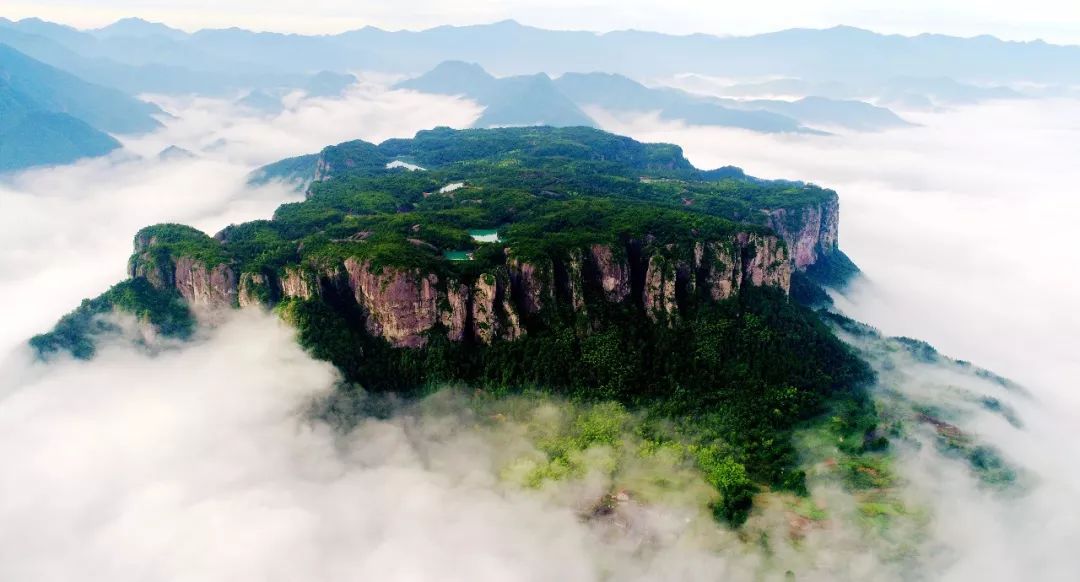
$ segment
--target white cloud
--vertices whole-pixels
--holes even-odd
[[[462,399],[444,393],[418,407],[400,407],[387,419],[357,416],[355,428],[342,432],[307,413],[338,386],[337,371],[305,354],[283,322],[256,309],[236,312],[188,344],[149,355],[118,344],[105,345],[92,362],[62,360],[48,365],[9,361],[0,374],[0,455],[6,460],[0,488],[0,578],[15,580],[239,580],[411,580],[511,581],[781,580],[790,569],[803,581],[859,580],[898,582],[922,567],[962,581],[973,571],[996,567],[980,579],[1004,582],[1023,572],[1057,574],[1070,565],[1067,551],[1041,564],[1030,561],[1043,547],[1009,534],[1037,534],[1040,527],[1062,535],[1048,548],[1059,551],[1075,541],[1066,498],[1048,496],[1076,492],[1076,482],[1059,480],[1043,495],[1012,505],[982,493],[956,461],[905,445],[905,499],[914,511],[944,499],[928,528],[901,526],[882,535],[866,530],[851,496],[830,485],[814,486],[814,496],[831,517],[792,539],[792,514],[781,499],[769,499],[740,535],[714,525],[702,505],[700,484],[691,483],[648,505],[630,505],[617,519],[585,521],[581,517],[613,484],[598,476],[537,491],[517,488],[500,476],[507,459],[534,453],[521,425],[478,418]],[[906,362],[902,369],[911,373],[909,391],[933,378],[944,383],[964,380]],[[895,558],[898,551],[926,551],[916,566]],[[1041,448],[1034,467],[1050,457]]]
[[[943,463],[931,445],[916,452],[901,448],[908,493],[933,501],[932,535],[948,547],[939,575],[944,580],[1068,580],[1080,567],[1071,549],[1077,542],[1080,488],[1075,431],[1080,418],[1080,319],[1075,308],[1080,279],[1073,265],[1075,224],[1080,223],[1080,203],[1075,194],[1080,172],[1074,161],[1080,153],[1080,102],[1045,100],[995,103],[936,114],[903,113],[922,127],[880,133],[831,136],[766,135],[664,122],[654,116],[616,117],[599,112],[594,116],[607,129],[643,140],[679,143],[699,168],[735,164],[760,177],[802,179],[838,190],[841,202],[841,245],[868,277],[836,300],[839,309],[890,334],[925,339],[945,353],[1010,376],[1031,390],[1034,401],[908,361],[886,376],[883,384],[923,403],[951,402],[958,387],[1013,403],[1026,425],[1021,431],[985,411],[969,410],[963,427],[1031,472],[1035,479],[1030,493],[1005,499],[980,489],[958,464]]]
[[[36,371],[0,400],[0,449],[7,462],[0,484],[0,512],[6,525],[0,533],[0,577],[9,580],[63,580],[75,575],[90,580],[396,580],[590,580],[586,544],[574,515],[533,502],[505,499],[490,488],[493,477],[483,466],[455,467],[449,471],[428,471],[423,448],[438,446],[399,421],[368,421],[347,437],[301,415],[310,400],[331,390],[338,375],[329,365],[311,360],[297,345],[290,330],[270,316],[247,311],[192,346],[151,357],[116,347],[104,349],[94,363],[69,362]],[[484,443],[457,440],[444,448],[464,461],[484,454]],[[565,560],[549,559],[557,551]]]
[[[27,363],[25,351],[0,370],[0,579],[23,580],[423,580],[728,580],[779,579],[791,567],[801,580],[900,580],[905,564],[884,561],[854,518],[836,520],[796,544],[785,543],[790,525],[782,503],[774,503],[750,525],[776,540],[770,555],[723,529],[688,527],[678,500],[643,509],[632,537],[582,523],[578,514],[607,484],[600,482],[537,495],[507,487],[499,478],[500,459],[524,446],[511,432],[486,433],[459,407],[447,406],[420,418],[410,409],[383,420],[367,418],[347,434],[304,416],[309,405],[335,388],[337,374],[296,347],[291,331],[265,313],[242,312],[183,347],[149,355],[107,345],[93,362]],[[955,461],[901,445],[907,500],[934,508],[923,562],[938,565],[949,580],[1054,579],[1075,570],[1077,476],[1075,426],[1061,417],[1071,399],[1077,320],[1069,310],[1075,287],[1067,227],[1080,217],[1070,192],[1080,111],[1072,102],[989,106],[917,119],[926,127],[883,134],[819,138],[771,136],[658,123],[655,119],[601,119],[608,127],[644,138],[680,142],[699,167],[735,163],[766,177],[808,178],[839,189],[843,201],[842,243],[878,286],[853,295],[844,308],[888,331],[929,339],[947,352],[1008,373],[1029,384],[1041,401],[1036,403],[907,362],[896,384],[905,394],[931,399],[955,386],[998,396],[1019,409],[1028,428],[1019,432],[991,414],[973,414],[967,427],[1036,473],[1034,494],[1015,501],[982,493]],[[0,304],[6,308],[1,350],[46,327],[80,299],[120,279],[134,230],[148,223],[176,219],[213,231],[227,223],[266,215],[290,194],[280,189],[247,190],[242,183],[247,171],[259,164],[352,137],[382,139],[439,123],[472,121],[477,109],[461,102],[361,87],[345,102],[309,101],[274,119],[237,118],[232,108],[215,101],[166,102],[179,115],[162,134],[128,141],[130,150],[149,155],[172,143],[202,154],[197,160],[98,161],[26,174],[0,192]],[[838,517],[852,510],[850,498],[829,487],[815,489]],[[224,148],[204,149],[224,137]]]

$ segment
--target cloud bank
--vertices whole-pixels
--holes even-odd
[[[76,576],[92,580],[427,580],[585,580],[587,543],[571,511],[555,511],[537,502],[504,499],[490,491],[492,475],[482,464],[486,444],[453,437],[443,444],[396,421],[368,421],[348,435],[338,435],[329,425],[305,420],[301,414],[312,399],[332,391],[337,375],[329,365],[312,360],[296,345],[292,332],[270,316],[246,312],[190,347],[150,357],[120,347],[106,348],[93,363],[65,363],[47,370],[31,369],[0,402],[0,450],[9,463],[0,482],[0,513],[6,522],[0,537],[0,574],[8,580],[64,580]],[[438,455],[444,471],[429,470],[424,454]]]
[[[649,116],[625,117],[597,114],[603,128],[643,140],[679,143],[699,168],[735,164],[760,177],[802,179],[838,190],[841,202],[841,247],[860,265],[866,276],[836,298],[838,309],[889,334],[925,339],[942,351],[1009,376],[1029,389],[1030,398],[1006,393],[991,385],[957,378],[930,365],[906,360],[884,372],[883,387],[930,406],[957,399],[957,386],[969,388],[963,399],[990,397],[1011,403],[1025,420],[1021,430],[977,407],[965,406],[961,425],[1027,468],[1034,477],[1029,493],[1005,501],[981,489],[956,464],[940,463],[933,447],[902,451],[910,489],[933,501],[932,537],[951,546],[936,578],[952,580],[1070,579],[1080,570],[1080,560],[1073,555],[1080,518],[1080,473],[1073,462],[1078,458],[1076,427],[1080,419],[1080,321],[1075,308],[1080,276],[1075,268],[1073,233],[1080,218],[1080,204],[1074,192],[1080,171],[1073,161],[1080,152],[1080,101],[1042,100],[1010,103],[1000,102],[935,114],[903,112],[922,127],[877,133],[824,137],[772,136],[667,123]]]
[[[337,372],[297,348],[291,329],[261,311],[239,312],[185,345],[165,345],[153,355],[110,344],[92,362],[33,363],[21,348],[0,363],[0,524],[0,579],[23,580],[500,580],[743,580],[858,581],[1062,579],[1080,569],[1074,554],[1080,493],[1075,424],[1070,423],[1069,349],[1076,323],[1065,310],[1076,275],[1069,267],[1064,226],[1078,217],[1067,193],[1080,116],[1073,103],[1053,103],[1058,110],[983,108],[921,118],[924,128],[882,134],[819,138],[779,137],[657,123],[649,118],[601,119],[607,128],[644,139],[680,142],[699,167],[735,163],[760,176],[807,178],[840,190],[844,211],[842,245],[867,271],[869,282],[838,299],[841,308],[890,332],[926,338],[949,352],[1016,376],[1030,386],[1033,398],[961,369],[924,361],[853,338],[882,372],[881,396],[889,407],[929,406],[1024,470],[1024,488],[1005,492],[985,488],[961,461],[938,448],[934,426],[918,422],[894,445],[903,482],[896,494],[907,509],[896,527],[878,530],[864,503],[820,472],[830,463],[806,445],[813,501],[831,516],[811,524],[792,511],[793,499],[768,495],[741,533],[718,527],[701,513],[703,490],[694,481],[649,505],[631,503],[609,520],[582,517],[612,483],[601,475],[534,492],[506,483],[506,460],[535,452],[520,423],[494,423],[452,396],[329,423],[312,416],[339,385]],[[110,159],[27,173],[0,189],[0,204],[20,211],[0,217],[0,304],[5,306],[4,353],[78,302],[121,278],[133,231],[148,223],[175,219],[213,231],[227,223],[265,216],[293,194],[280,187],[248,189],[243,178],[256,165],[354,137],[378,140],[437,124],[468,124],[477,113],[468,103],[360,86],[344,101],[300,100],[276,118],[245,117],[223,102],[179,99],[162,101],[175,116],[164,132],[125,144],[143,159]],[[156,151],[175,143],[197,157],[156,160]],[[1019,426],[985,405],[986,397],[1015,412]],[[665,476],[686,476],[684,468],[670,467]]]
[[[621,478],[648,483],[650,470],[678,485],[646,502],[621,504],[612,516],[599,516],[592,508],[614,484],[601,471],[534,490],[515,485],[512,460],[539,455],[523,418],[542,423],[561,412],[559,403],[510,404],[517,416],[490,418],[453,393],[438,394],[415,406],[390,406],[390,415],[368,415],[363,405],[336,405],[330,423],[317,414],[340,384],[336,370],[299,349],[292,330],[272,315],[255,309],[238,312],[187,344],[163,346],[154,356],[119,342],[103,347],[93,362],[9,363],[0,376],[0,453],[6,461],[0,485],[0,578],[18,580],[293,580],[630,581],[663,580],[789,580],[788,571],[803,581],[857,580],[879,582],[925,579],[1006,581],[1031,572],[1048,581],[1072,566],[1058,554],[1076,542],[1073,516],[1060,513],[1036,522],[1030,512],[1063,508],[1046,495],[1076,490],[1043,489],[1014,503],[980,488],[960,463],[934,451],[932,432],[895,441],[905,478],[897,500],[909,509],[885,531],[867,517],[864,501],[811,468],[812,502],[830,516],[810,522],[791,510],[793,497],[767,495],[740,533],[715,525],[702,503],[710,490],[683,467],[630,462]],[[927,400],[919,391],[955,391],[931,399],[941,407],[966,403],[963,394],[991,393],[1016,405],[1000,388],[966,374],[899,358],[900,370],[887,378],[907,398]],[[1050,545],[1017,544],[1017,536],[1048,531],[1064,534]],[[967,407],[986,426],[1015,435],[1015,427]],[[601,468],[611,452],[601,446],[585,452]]]

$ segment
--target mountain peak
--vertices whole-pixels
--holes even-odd
[[[474,74],[479,73],[487,76],[491,76],[480,64],[473,62],[469,62],[461,60],[447,60],[438,64],[432,71],[454,71],[463,72],[467,71]]]
[[[183,31],[172,28],[162,23],[150,21],[136,17],[127,17],[119,20],[105,27],[90,31],[94,35],[102,37],[115,36],[141,37],[160,36],[171,38],[182,38],[188,34]]]
[[[448,60],[440,63],[432,70],[418,77],[399,83],[396,88],[409,89],[425,92],[447,94],[465,94],[469,95],[486,94],[497,80],[478,64],[457,60]]]

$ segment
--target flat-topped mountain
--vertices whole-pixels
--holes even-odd
[[[177,227],[152,227],[139,235],[131,272],[159,286],[175,286],[191,304],[209,306],[246,305],[320,296],[325,283],[343,283],[368,314],[366,329],[397,346],[420,347],[441,323],[451,339],[514,339],[526,331],[522,322],[561,300],[574,312],[585,309],[585,288],[598,285],[614,303],[636,302],[653,322],[679,316],[683,305],[702,298],[727,299],[745,285],[772,285],[787,293],[792,269],[806,269],[836,250],[837,204],[835,193],[805,184],[766,182],[742,176],[717,178],[690,165],[676,146],[641,143],[588,128],[541,128],[480,131],[435,130],[377,145],[359,141],[331,147],[316,155],[286,160],[263,170],[262,177],[297,177],[310,183],[307,202],[280,207],[273,220],[229,227],[215,238]],[[175,260],[163,262],[154,258],[161,248],[199,249],[170,254]],[[251,247],[252,242],[272,239],[281,245]],[[471,234],[481,230],[492,232],[486,240]],[[188,261],[202,255],[217,257],[212,261]]]
[[[164,334],[190,335],[195,315],[237,308],[272,308],[295,326],[301,343],[365,389],[417,394],[434,384],[453,381],[498,390],[537,388],[588,398],[615,399],[665,417],[704,418],[754,480],[797,491],[803,488],[789,439],[791,427],[839,399],[856,398],[851,414],[869,415],[858,398],[869,371],[811,312],[789,296],[815,287],[810,275],[822,265],[847,264],[837,246],[837,193],[799,182],[757,180],[733,168],[704,171],[693,167],[674,144],[646,144],[590,128],[533,127],[458,131],[442,128],[376,144],[355,140],[265,168],[260,179],[298,179],[308,182],[306,201],[282,205],[271,219],[230,226],[212,237],[185,225],[148,226],[137,234],[127,280],[63,318],[54,331],[31,341],[42,355],[67,349],[82,357],[93,356],[95,339],[115,328],[106,315],[111,311],[129,312]],[[743,476],[736,485],[716,483],[724,496],[716,515],[736,523],[745,517],[753,487]]]
[[[444,128],[420,132],[412,140],[389,140],[377,146],[361,141],[343,143],[314,154],[287,159],[260,169],[251,177],[254,184],[275,180],[291,181],[309,190],[308,206],[319,204],[315,193],[350,187],[349,179],[400,176],[430,180],[434,189],[440,175],[450,180],[467,175],[463,167],[483,166],[486,179],[520,173],[521,163],[543,168],[544,173],[524,175],[549,200],[557,191],[565,191],[568,183],[581,182],[586,189],[574,193],[607,200],[621,198],[770,228],[784,239],[794,267],[801,270],[817,266],[823,258],[840,258],[837,245],[839,217],[837,193],[800,182],[762,180],[746,176],[739,168],[729,167],[701,171],[687,162],[680,147],[668,144],[645,144],[598,130],[580,127],[568,128],[534,127],[459,131]],[[392,167],[404,162],[427,171],[419,174],[404,174]],[[588,174],[577,173],[582,165],[590,169]]]

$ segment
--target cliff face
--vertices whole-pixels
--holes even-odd
[[[175,263],[174,282],[176,288],[189,304],[196,307],[211,308],[231,307],[237,303],[238,281],[236,274],[230,266],[222,264],[209,268],[203,263],[187,257],[179,257]]]
[[[817,205],[804,206],[791,209],[784,208],[767,211],[766,224],[785,241],[794,267],[801,271],[816,263],[823,257],[836,251],[838,247],[839,202],[835,197],[828,201]]]
[[[399,347],[421,347],[427,342],[423,334],[434,327],[441,318],[439,312],[439,280],[436,275],[395,269],[373,269],[370,263],[350,258],[344,262],[349,287],[357,304],[361,306],[366,316],[366,328],[371,335],[385,338],[392,344]]]
[[[621,260],[614,256],[612,248],[606,245],[593,245],[590,249],[592,263],[599,274],[600,285],[608,301],[615,302],[621,302],[627,299],[631,292],[631,286],[629,268],[625,260]]]
[[[156,241],[152,238],[137,237],[135,241],[135,253],[128,268],[130,277],[144,277],[156,288],[174,287],[188,304],[197,309],[212,309],[237,306],[239,285],[237,274],[230,265],[222,263],[210,265],[203,261],[187,256],[174,257],[162,256],[155,252]]]
[[[783,242],[774,236],[740,233],[727,240],[699,241],[687,247],[634,240],[619,245],[594,245],[558,259],[531,262],[512,257],[472,281],[449,280],[421,270],[374,266],[369,262],[350,257],[338,265],[315,269],[290,265],[277,273],[236,273],[228,263],[209,266],[190,257],[160,257],[152,240],[138,241],[129,274],[145,278],[157,288],[174,288],[193,306],[207,308],[262,305],[271,306],[280,299],[318,300],[328,292],[355,303],[363,314],[366,331],[398,347],[415,348],[425,346],[432,331],[446,334],[449,340],[489,343],[497,339],[512,340],[525,334],[529,320],[543,318],[549,309],[566,309],[584,315],[590,300],[632,305],[657,324],[675,322],[691,302],[725,300],[747,286],[772,286],[789,291],[792,267]]]

